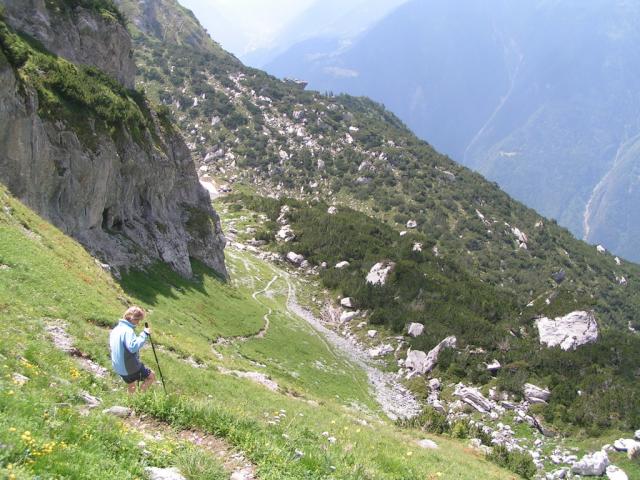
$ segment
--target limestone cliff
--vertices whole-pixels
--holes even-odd
[[[164,261],[185,276],[191,275],[190,257],[198,259],[226,277],[223,251],[225,242],[217,215],[211,206],[208,194],[199,184],[191,156],[182,139],[165,117],[159,116],[149,108],[143,96],[127,90],[94,69],[75,66],[43,50],[27,37],[17,35],[3,24],[0,46],[0,179],[14,195],[64,231],[80,241],[97,257],[116,268],[140,267],[157,260]],[[65,16],[68,12],[57,12],[38,0],[28,1],[0,0],[0,5],[6,5],[5,21],[12,27],[38,39],[47,48],[76,62],[102,68],[127,87],[133,81],[128,61],[130,41],[124,28],[118,21],[77,6],[72,13],[79,22],[75,24]],[[86,52],[86,47],[100,42],[102,46]],[[48,30],[43,25],[56,26]]]

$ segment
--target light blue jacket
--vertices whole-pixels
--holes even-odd
[[[142,364],[139,359],[139,351],[143,346],[149,336],[143,331],[137,337],[134,330],[135,326],[127,320],[121,319],[117,325],[110,333],[110,343],[112,366],[116,373],[122,376],[131,375],[140,371]]]

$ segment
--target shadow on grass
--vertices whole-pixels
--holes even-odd
[[[159,262],[144,270],[131,271],[123,276],[120,284],[127,295],[137,298],[150,305],[156,305],[159,297],[167,297],[178,300],[178,294],[184,294],[190,291],[196,291],[205,295],[207,291],[204,285],[206,278],[219,283],[221,289],[228,286],[224,279],[215,271],[196,260],[190,259],[193,272],[193,277],[189,279],[181,276],[167,265]]]

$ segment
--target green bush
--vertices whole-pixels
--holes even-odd
[[[536,473],[536,467],[530,455],[526,452],[512,451],[508,451],[507,448],[501,445],[496,445],[488,456],[489,459],[500,466],[504,467],[526,479],[532,479]]]

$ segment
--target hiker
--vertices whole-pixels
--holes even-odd
[[[110,346],[113,369],[128,385],[128,392],[131,394],[136,392],[136,383],[143,382],[140,388],[144,392],[155,380],[155,374],[140,361],[139,352],[151,334],[150,328],[146,328],[137,337],[134,330],[145,315],[144,309],[136,306],[129,307],[110,334]]]

